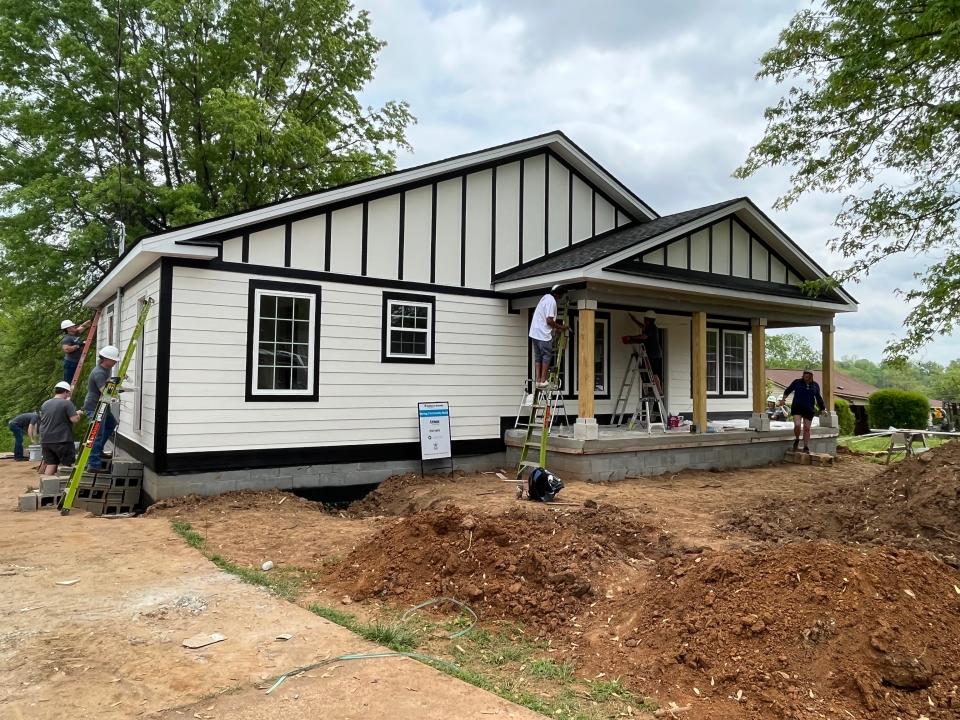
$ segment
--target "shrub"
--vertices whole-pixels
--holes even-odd
[[[836,412],[838,419],[840,435],[845,436],[853,435],[855,426],[855,417],[850,407],[849,403],[845,400],[840,398],[836,398],[834,403]]]
[[[885,429],[891,426],[902,429],[926,429],[929,419],[929,400],[921,393],[890,389],[884,389],[873,393],[868,400],[868,415],[871,428],[878,429]]]

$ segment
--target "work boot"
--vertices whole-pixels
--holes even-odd
[[[809,447],[805,445],[803,448],[802,452],[806,454],[810,454],[811,451],[810,451]]]
[[[793,446],[792,447],[795,452],[798,448],[799,444],[799,439],[795,439],[793,442]]]

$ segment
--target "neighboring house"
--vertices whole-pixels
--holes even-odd
[[[834,314],[856,310],[855,300],[839,287],[816,299],[803,293],[801,282],[826,277],[826,273],[746,197],[661,216],[565,136],[552,133],[294,198],[145,237],[130,248],[84,300],[117,321],[101,325],[99,342],[127,346],[140,302],[148,295],[158,301],[130,374],[132,391],[122,395],[119,444],[148,467],[145,489],[151,497],[243,487],[377,482],[419,456],[417,401],[449,400],[456,463],[495,467],[504,461],[504,429],[513,425],[524,379],[530,376],[528,315],[546,288],[561,282],[569,288],[577,318],[569,358],[584,358],[564,375],[579,434],[588,438],[612,411],[630,351],[619,339],[637,331],[631,315],[655,309],[664,342],[664,389],[669,412],[688,415],[703,429],[710,416],[748,415],[763,409],[763,340],[765,327],[821,326],[826,353],[832,352]]]
[[[866,407],[870,395],[879,389],[872,385],[835,370],[833,384],[834,396],[845,400],[849,403],[856,420],[855,434],[863,434],[869,432],[869,426]],[[766,373],[768,381],[776,387],[780,393],[794,380],[800,377],[802,370],[792,369],[781,369],[767,368]],[[818,370],[811,370],[815,381],[823,388],[822,372]]]

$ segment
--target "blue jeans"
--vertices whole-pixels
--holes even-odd
[[[117,426],[117,422],[112,413],[108,410],[104,415],[97,435],[94,441],[88,463],[88,469],[92,470],[102,468],[102,454],[105,443],[112,435]]]
[[[64,359],[64,368],[63,379],[64,381],[72,384],[74,375],[80,358],[74,359]]]
[[[23,439],[24,433],[22,428],[9,422],[8,426],[14,436],[14,455],[15,459],[24,459],[23,444]]]

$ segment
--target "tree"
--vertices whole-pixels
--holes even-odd
[[[365,108],[356,96],[373,76],[381,43],[371,34],[369,18],[344,0],[143,0],[0,1],[0,237],[0,411],[17,412],[20,404],[45,396],[56,375],[59,319],[76,315],[83,291],[101,277],[118,255],[118,219],[132,242],[144,235],[394,169],[396,148],[406,146],[405,129],[413,119],[405,103],[389,102],[378,108]],[[32,344],[50,348],[26,365],[23,353]]]
[[[778,335],[767,334],[765,341],[765,360],[767,367],[776,368],[802,369],[807,368],[818,368],[821,363],[821,354],[813,349],[808,340],[801,335],[794,333],[786,333]]]
[[[936,253],[940,258],[916,276],[919,286],[901,293],[911,308],[905,320],[906,335],[886,347],[890,356],[901,357],[921,347],[937,335],[951,333],[960,317],[960,255],[957,242],[960,229],[960,156],[956,151],[960,138],[960,4],[955,0],[821,0],[820,7],[799,11],[781,34],[777,46],[762,56],[759,77],[792,84],[785,97],[766,111],[766,133],[735,174],[744,179],[766,166],[792,165],[791,187],[776,203],[785,209],[806,193],[821,191],[847,194],[836,222],[841,232],[829,245],[849,261],[834,277],[835,281],[858,280],[884,259],[901,254]]]

